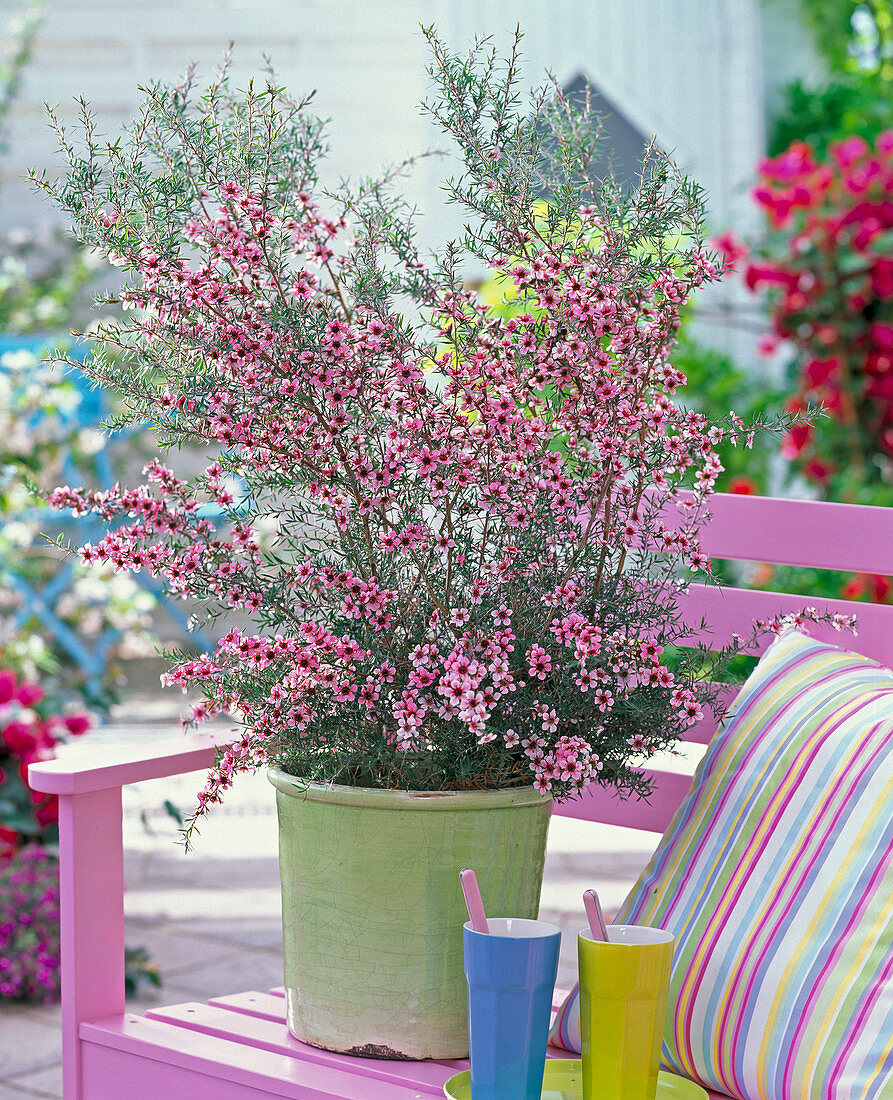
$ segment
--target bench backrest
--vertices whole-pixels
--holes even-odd
[[[700,532],[704,549],[710,558],[884,575],[893,575],[893,508],[876,507],[716,493],[711,502],[712,519]],[[692,585],[683,607],[684,621],[695,625],[705,618],[710,634],[694,629],[691,637],[723,646],[735,632],[747,636],[754,619],[767,619],[811,607],[858,616],[858,634],[840,633],[823,624],[808,624],[811,636],[865,654],[887,665],[893,665],[893,606],[743,588]],[[555,814],[662,833],[690,787],[690,775],[645,768],[655,783],[650,800],[620,799],[611,791],[593,787],[586,795],[555,807]],[[686,740],[706,745],[715,731],[716,719],[711,714],[688,732]],[[725,697],[730,701],[736,692],[729,690]],[[772,641],[768,635],[762,648]]]

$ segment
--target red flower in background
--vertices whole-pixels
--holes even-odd
[[[872,597],[875,602],[887,602],[893,588],[890,577],[878,575],[870,575],[869,579],[869,583],[872,589]]]
[[[872,265],[870,275],[872,292],[880,299],[885,300],[893,297],[893,258],[887,257],[878,257]]]
[[[890,577],[874,574],[858,574],[842,585],[840,589],[841,597],[852,600],[866,599],[876,603],[887,603],[893,589]]]
[[[773,286],[779,286],[789,291],[793,291],[797,288],[800,278],[799,274],[787,271],[782,268],[769,264],[762,264],[750,263],[747,268],[744,275],[745,283],[750,290],[754,290],[760,287]]]
[[[17,679],[14,673],[10,670],[4,669],[0,669],[0,705],[8,703],[15,698],[17,687]]]
[[[786,434],[782,446],[782,454],[787,458],[797,458],[802,454],[813,433],[813,428],[809,424],[799,423],[792,426]]]
[[[20,834],[15,830],[7,827],[0,824],[0,866],[6,860],[12,858],[17,849],[20,838]]]
[[[840,373],[842,364],[839,357],[835,356],[827,359],[813,359],[808,361],[804,369],[804,377],[812,389],[817,389],[824,386],[833,378]]]
[[[69,733],[73,735],[80,735],[87,731],[91,725],[91,719],[85,714],[75,714],[65,716],[62,720],[63,724]]]
[[[805,461],[803,465],[803,471],[806,477],[813,482],[822,486],[827,485],[834,471],[833,466],[819,457],[813,456]]]
[[[53,838],[51,831],[58,821],[58,798],[30,790],[27,781],[27,766],[35,760],[51,758],[60,739],[54,732],[54,728],[72,735],[82,734],[91,726],[91,720],[86,713],[61,714],[54,709],[41,685],[28,680],[20,680],[13,670],[0,668],[0,794],[15,807],[17,828],[5,823],[0,816],[0,863],[10,860],[25,843]],[[32,819],[30,826],[18,825],[23,817]]]
[[[869,334],[877,347],[887,351],[893,351],[893,324],[882,322],[873,322],[869,327]]]
[[[870,149],[864,138],[857,136],[851,136],[832,146],[832,153],[836,161],[843,167],[849,167],[857,163]]]
[[[731,272],[735,271],[740,260],[746,259],[749,254],[749,245],[740,240],[733,232],[729,231],[712,239],[712,243],[723,255],[725,272]]]
[[[39,742],[30,724],[15,720],[8,723],[0,732],[0,736],[8,752],[15,756],[24,756],[34,751],[37,747]]]
[[[34,815],[39,824],[45,828],[58,823],[59,814],[58,799],[57,795],[51,795],[46,800],[35,806]]]
[[[16,696],[17,700],[22,706],[31,707],[42,701],[45,696],[43,689],[39,685],[32,683],[25,683],[20,685]]]
[[[752,291],[766,291],[773,333],[793,351],[796,389],[791,406],[793,412],[821,403],[826,413],[812,424],[794,424],[782,440],[782,454],[826,495],[834,497],[838,486],[860,477],[888,484],[893,471],[893,246],[893,130],[881,134],[872,145],[856,135],[836,144],[821,161],[807,144],[798,141],[779,156],[762,160],[753,196],[765,214],[771,233],[744,271],[744,282]]]

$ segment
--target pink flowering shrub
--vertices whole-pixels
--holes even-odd
[[[41,847],[33,844],[20,850],[12,860],[0,866],[0,999],[23,1000],[40,1003],[48,1003],[59,999],[60,987],[59,878],[57,858]]]
[[[495,788],[531,783],[561,799],[597,782],[642,795],[648,786],[633,762],[676,741],[711,699],[712,659],[697,649],[684,650],[678,603],[691,577],[709,571],[697,534],[719,466],[715,444],[747,435],[739,419],[716,425],[673,401],[685,378],[669,360],[681,305],[717,271],[700,244],[700,196],[665,157],[653,153],[632,196],[589,181],[595,127],[544,93],[526,115],[515,106],[516,57],[503,70],[479,51],[471,63],[447,56],[432,35],[437,98],[427,108],[459,145],[465,164],[450,193],[476,213],[481,225],[430,262],[414,248],[413,223],[385,180],[331,196],[316,182],[321,124],[274,89],[237,98],[222,80],[196,104],[188,87],[154,89],[127,145],[70,147],[68,180],[41,185],[72,214],[81,238],[110,254],[126,274],[127,323],[102,334],[120,354],[84,368],[123,391],[134,415],[154,421],[162,448],[199,441],[214,452],[201,476],[187,481],[157,459],[145,466],[146,484],[99,493],[63,486],[49,498],[56,508],[102,516],[109,533],[79,557],[149,574],[223,626],[215,652],[173,660],[166,683],[204,692],[189,719],[230,712],[241,725],[198,797],[198,815],[219,799],[236,773],[272,760],[294,775],[346,784],[427,789]],[[496,317],[462,286],[458,266],[463,253],[488,265],[510,285],[523,309],[512,317]],[[551,125],[557,154],[545,161],[542,126]],[[206,514],[208,504],[230,515],[224,532]],[[544,215],[532,211],[544,187],[553,195]]]

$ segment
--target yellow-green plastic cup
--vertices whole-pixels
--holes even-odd
[[[583,1084],[583,1100],[655,1100],[674,944],[673,935],[661,929],[627,925],[608,925],[608,942],[593,940],[589,929],[582,930],[578,937]]]

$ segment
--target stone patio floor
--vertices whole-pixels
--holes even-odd
[[[142,993],[131,1007],[171,1004],[281,984],[281,940],[275,810],[272,791],[264,775],[243,777],[205,826],[193,852],[185,854],[177,843],[177,825],[162,807],[166,798],[185,811],[202,782],[200,774],[132,786],[124,791],[125,902],[127,946],[146,948],[162,973],[163,988]],[[583,924],[582,891],[595,886],[608,913],[615,911],[649,857],[657,838],[650,834],[556,818],[551,825],[540,917],[560,925],[563,932],[558,984],[565,988],[574,982],[576,967],[575,932]],[[59,1006],[36,1007],[0,1004],[0,1100],[62,1097]],[[111,741],[151,732],[129,726],[106,726],[93,735]],[[168,732],[155,726],[154,737]]]

